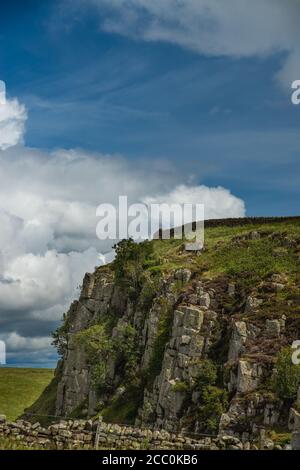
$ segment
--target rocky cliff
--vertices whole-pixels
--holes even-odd
[[[137,245],[124,241],[118,246],[116,261],[110,265],[97,268],[93,274],[86,274],[79,299],[73,302],[54,338],[62,358],[58,364],[54,381],[30,412],[53,414],[64,417],[90,417],[102,415],[106,422],[127,423],[169,431],[187,431],[191,433],[227,434],[254,440],[261,435],[287,441],[300,406],[297,391],[300,384],[299,366],[292,364],[292,343],[300,338],[300,284],[299,265],[300,243],[300,221],[296,219],[251,224],[228,227],[226,223],[206,229],[205,247],[201,254],[186,253],[180,240],[157,240]]]

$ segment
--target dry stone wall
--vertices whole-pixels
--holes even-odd
[[[164,430],[154,430],[107,423],[89,420],[63,420],[46,428],[42,427],[38,422],[33,424],[23,420],[8,422],[3,414],[0,418],[0,437],[5,437],[22,445],[34,448],[55,449],[61,450],[66,449],[122,449],[131,449],[162,450],[166,449],[183,450],[222,450],[226,449],[237,450],[250,449],[250,443],[241,441],[233,436],[203,437],[193,438],[187,435],[168,432]]]

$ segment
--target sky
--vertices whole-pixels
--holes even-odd
[[[291,83],[300,78],[300,3],[296,0],[166,0],[32,0],[0,2],[0,79],[6,84],[6,102],[0,106],[0,337],[6,344],[8,365],[53,367],[57,359],[50,337],[70,303],[78,294],[84,273],[105,261],[105,253],[110,251],[111,243],[99,241],[96,236],[96,208],[101,202],[116,203],[118,195],[127,194],[130,202],[153,200],[160,202],[205,202],[205,218],[271,215],[299,215],[299,140],[300,107],[291,103]]]

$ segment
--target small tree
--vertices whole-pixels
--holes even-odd
[[[69,324],[68,317],[66,313],[64,313],[63,316],[62,323],[52,334],[52,345],[54,345],[55,346],[57,350],[59,355],[63,357],[67,349],[68,344],[68,340]]]
[[[217,379],[217,369],[213,362],[210,360],[206,359],[201,362],[199,367],[200,367],[199,373],[197,379],[197,385],[199,390],[202,391],[202,389],[206,386],[215,384]]]
[[[142,243],[135,243],[131,238],[127,240],[125,239],[114,246],[116,256],[112,266],[115,274],[116,281],[121,285],[128,289],[129,294],[133,300],[136,299],[142,287],[144,279],[144,264],[146,260],[153,253],[153,246],[150,241],[145,241]]]
[[[297,395],[297,391],[300,384],[300,365],[296,365],[292,363],[292,354],[290,348],[283,348],[278,355],[272,382],[273,386],[275,392],[279,398],[285,401],[294,401]]]
[[[199,400],[198,415],[198,419],[201,424],[201,428],[205,431],[212,432],[216,432],[218,428],[220,417],[225,411],[228,405],[228,398],[226,390],[220,388],[216,386],[217,380],[217,367],[211,360],[207,359],[200,363],[200,368],[196,383],[197,391],[198,389],[200,395]]]
[[[84,347],[90,364],[91,364],[91,370],[93,381],[96,386],[101,387],[105,384],[107,370],[108,360],[113,350],[111,341],[106,332],[105,326],[101,324],[97,324],[77,333],[75,338],[76,342]]]

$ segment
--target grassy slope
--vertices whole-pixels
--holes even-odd
[[[154,242],[155,255],[161,259],[161,264],[149,269],[155,271],[169,271],[174,268],[187,267],[200,274],[205,278],[213,278],[221,274],[228,274],[234,278],[245,272],[252,272],[253,280],[257,281],[256,276],[262,279],[270,272],[284,272],[291,275],[299,273],[299,260],[291,250],[283,250],[280,256],[274,256],[274,252],[279,248],[279,243],[264,237],[259,240],[253,240],[241,246],[231,243],[232,238],[254,231],[273,233],[284,233],[289,238],[300,238],[300,220],[290,222],[275,222],[270,224],[238,226],[234,227],[223,226],[205,229],[205,243],[206,251],[198,257],[183,252],[179,249],[182,244],[182,240],[162,240]]]
[[[14,420],[23,413],[24,409],[30,406],[40,395],[53,377],[53,370],[47,369],[33,369],[11,368],[0,368],[0,414],[5,414],[9,420]]]

